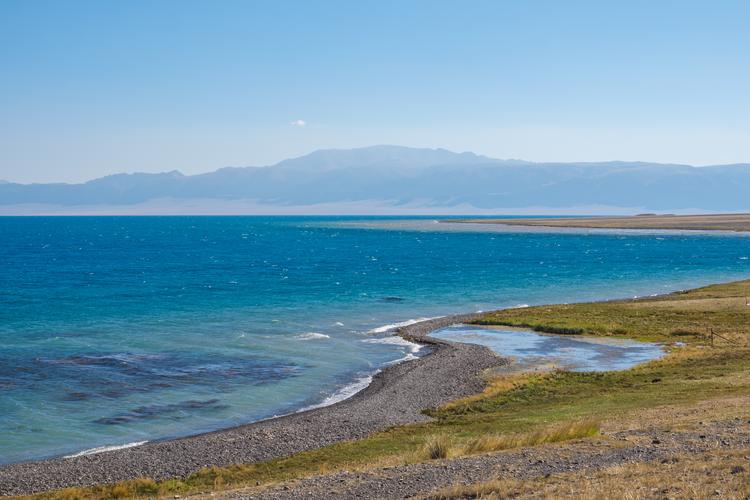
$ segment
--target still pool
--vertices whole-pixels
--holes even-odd
[[[490,328],[465,325],[460,325],[439,330],[430,335],[437,338],[457,342],[480,344],[488,347],[500,355],[511,358],[522,367],[544,365],[574,371],[601,371],[624,370],[645,362],[660,358],[665,355],[664,349],[658,344],[622,339],[556,335],[539,333],[527,330]]]

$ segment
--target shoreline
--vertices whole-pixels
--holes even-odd
[[[487,314],[478,312],[425,319],[415,323],[407,322],[396,324],[390,333],[407,341],[419,344],[426,353],[422,356],[386,366],[372,376],[372,380],[365,388],[349,397],[326,406],[303,409],[293,413],[195,435],[153,441],[137,446],[90,454],[0,465],[0,496],[33,494],[70,487],[82,487],[108,484],[139,478],[149,478],[157,481],[184,478],[200,470],[213,466],[221,467],[236,464],[248,464],[276,459],[342,442],[360,439],[395,426],[432,420],[421,412],[464,397],[480,394],[486,386],[486,370],[509,367],[513,361],[482,345],[449,341],[427,336],[434,331],[449,326],[469,323]]]
[[[599,229],[650,230],[701,231],[715,232],[713,231],[744,233],[750,232],[750,214],[737,213],[735,214],[675,215],[668,215],[646,214],[631,216],[622,216],[568,217],[551,218],[547,217],[507,219],[503,218],[493,218],[477,219],[473,218],[451,219],[442,219],[437,222],[443,223],[476,224],[533,227],[560,228]]]
[[[393,426],[429,420],[421,410],[436,407],[453,400],[480,392],[486,384],[480,375],[487,369],[505,365],[509,362],[484,346],[448,342],[427,337],[434,330],[467,322],[479,316],[475,313],[453,315],[425,320],[396,328],[393,333],[407,341],[419,344],[430,351],[421,357],[386,366],[372,376],[371,383],[350,397],[326,406],[312,408],[247,424],[179,438],[152,441],[139,445],[92,453],[34,461],[20,462],[0,466],[0,495],[32,494],[66,487],[95,485],[145,477],[161,480],[186,476],[206,467],[265,461],[347,440],[357,439]]]
[[[413,346],[412,350],[403,357],[385,363],[378,368],[358,377],[353,378],[350,382],[338,388],[319,402],[302,406],[293,410],[268,416],[253,420],[212,429],[198,430],[184,434],[170,435],[143,440],[113,444],[107,444],[56,454],[52,454],[21,460],[9,462],[0,462],[0,472],[4,467],[24,463],[34,463],[54,460],[75,458],[139,446],[149,443],[155,443],[193,437],[258,423],[333,405],[349,399],[365,389],[371,384],[374,376],[393,365],[417,359],[427,354],[415,355],[424,348],[429,352],[429,348],[426,342],[420,343],[409,341],[399,335],[398,331],[404,327],[431,320],[450,316],[425,317],[398,322],[371,329],[367,333],[391,334],[387,337],[363,340],[366,342],[379,342],[384,339],[397,338],[403,343]]]

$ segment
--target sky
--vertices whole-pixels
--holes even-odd
[[[19,182],[78,182],[117,172],[154,172],[178,170],[190,175],[228,166],[261,166],[319,149],[389,144],[471,151],[493,157],[545,161],[641,160],[702,165],[750,161],[750,1],[477,1],[194,1],[130,1],[126,2],[5,0],[0,3],[0,179]]]

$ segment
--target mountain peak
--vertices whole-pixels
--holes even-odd
[[[392,169],[397,168],[423,168],[437,165],[454,164],[484,163],[494,161],[486,157],[470,152],[457,153],[444,149],[415,148],[395,145],[377,145],[352,149],[326,149],[318,150],[303,156],[282,161],[276,164],[276,168],[323,171],[347,168],[379,167]]]

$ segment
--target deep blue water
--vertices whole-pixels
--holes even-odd
[[[317,404],[388,363],[412,355],[412,346],[393,339],[381,326],[403,320],[516,305],[645,295],[749,276],[750,237],[736,235],[524,230],[437,224],[431,220],[324,218],[212,217],[0,217],[0,463],[71,453],[85,449],[183,435],[238,424]]]

